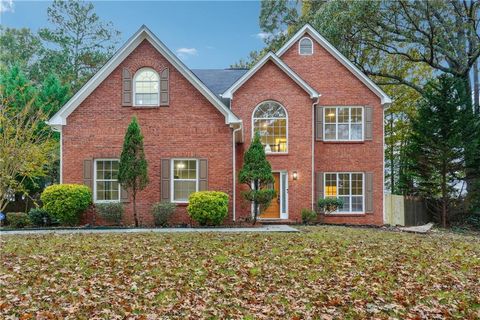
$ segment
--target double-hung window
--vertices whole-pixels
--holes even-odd
[[[172,202],[187,203],[191,193],[198,191],[198,161],[195,159],[172,159],[171,167],[172,187]]]
[[[324,198],[337,198],[342,201],[343,205],[338,209],[336,213],[364,213],[364,173],[325,173]]]
[[[324,107],[324,141],[362,141],[364,137],[363,118],[364,118],[363,111],[363,107]]]
[[[120,202],[120,185],[118,179],[119,161],[114,159],[99,159],[95,160],[94,175],[94,199],[96,203],[109,202]]]

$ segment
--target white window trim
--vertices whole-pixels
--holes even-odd
[[[298,51],[299,55],[307,56],[312,55],[313,55],[314,51],[314,48],[312,39],[309,37],[304,37],[300,39],[298,43]],[[306,39],[310,41],[311,47],[311,52],[309,53],[301,53],[301,42],[305,39]]]
[[[136,71],[136,72],[133,78],[133,106],[136,107],[159,107],[160,105],[160,76],[157,71],[152,68],[148,67],[143,67]],[[158,90],[157,94],[158,100],[156,104],[137,104],[136,101],[136,79],[139,74],[143,71],[148,71],[146,70],[154,72],[157,76],[158,82],[157,80],[158,85],[157,86]]]
[[[362,106],[323,106],[323,141],[346,142],[361,142],[365,141],[364,136],[365,138],[365,108]],[[362,119],[361,123],[362,131],[362,135],[361,139],[338,139],[338,110],[341,108],[349,108],[349,121],[351,116],[351,109],[356,108],[361,108],[362,112]],[[336,113],[335,117],[337,121],[334,123],[336,127],[336,139],[330,139],[326,138],[326,109],[334,107]],[[351,125],[353,124],[349,122],[349,136],[351,132]],[[327,124],[333,124],[332,122]],[[345,124],[344,122],[340,124]],[[359,123],[354,123],[355,125]]]
[[[113,158],[101,158],[99,159],[94,159],[94,166],[93,171],[94,169],[93,189],[94,199],[94,203],[116,203],[121,201],[121,186],[119,182],[118,184],[118,200],[97,200],[97,162],[100,161],[118,161],[119,163],[119,159]],[[102,181],[111,181],[114,179],[107,179],[109,180],[102,179]]]
[[[274,100],[265,100],[258,104],[254,109],[252,113],[251,128],[251,140],[252,142],[255,135],[255,128],[254,126],[255,120],[267,120],[284,119],[282,118],[255,118],[254,115],[257,110],[262,103],[272,102],[277,103],[284,109],[286,116],[286,147],[286,151],[282,152],[265,152],[267,156],[268,155],[284,155],[288,154],[289,146],[288,126],[289,118],[287,109],[279,102]]]
[[[186,204],[190,203],[187,201],[189,200],[185,201],[174,200],[174,181],[193,181],[193,179],[174,179],[174,162],[177,161],[190,161],[195,160],[196,162],[196,185],[195,192],[198,192],[199,188],[199,163],[198,159],[194,158],[173,158],[171,159],[170,168],[170,177],[171,177],[170,181],[171,197],[171,202],[173,203]]]
[[[361,174],[362,176],[362,205],[363,211],[339,211],[337,210],[329,214],[332,215],[343,215],[360,214],[364,215],[365,213],[365,173],[363,172],[324,172],[323,181],[324,194],[323,195],[324,199],[327,198],[326,191],[326,175],[329,174],[335,174],[336,176],[337,200],[339,196],[338,194],[339,174],[349,174],[350,176],[350,185],[349,196],[351,199],[352,195],[352,191],[351,176],[353,174]],[[352,206],[352,201],[350,201],[350,210]]]

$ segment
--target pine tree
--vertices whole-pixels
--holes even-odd
[[[148,166],[144,153],[143,136],[136,117],[134,115],[128,127],[125,135],[123,147],[120,159],[118,179],[124,189],[128,190],[132,195],[135,226],[138,227],[139,224],[137,215],[136,200],[137,193],[142,190],[147,186],[148,182],[147,168]]]
[[[261,143],[259,134],[257,132],[249,148],[244,155],[244,162],[239,174],[239,181],[247,185],[251,190],[242,193],[242,196],[247,200],[253,203],[254,217],[253,225],[256,223],[260,209],[268,207],[271,201],[276,195],[274,190],[269,188],[269,185],[274,182],[271,166],[266,157],[263,145]]]
[[[469,109],[470,99],[462,81],[455,77],[443,75],[435,82],[429,83],[426,90],[425,97],[419,106],[417,118],[412,122],[413,134],[409,152],[410,164],[413,177],[420,195],[439,200],[441,208],[441,223],[444,228],[447,224],[447,216],[452,197],[458,193],[456,186],[465,176],[465,162],[464,151],[465,147],[464,134],[464,128],[469,126],[472,118],[459,111]]]

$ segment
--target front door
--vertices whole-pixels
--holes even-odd
[[[267,219],[279,219],[280,217],[280,201],[281,197],[280,188],[280,173],[273,173],[274,179],[273,186],[271,186],[275,191],[276,192],[276,196],[271,202],[268,208],[266,208],[262,214],[261,213],[260,218]]]

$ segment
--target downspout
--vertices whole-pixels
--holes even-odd
[[[236,138],[236,132],[237,132],[242,129],[242,126],[239,126],[239,127],[233,130],[232,133],[232,166],[233,180],[232,178],[233,184],[233,196],[232,215],[232,219],[234,223],[236,220],[236,141],[235,136]]]
[[[312,105],[312,154],[311,175],[311,209],[315,211],[315,157],[315,107],[319,102],[319,97],[317,97],[315,102]]]

